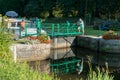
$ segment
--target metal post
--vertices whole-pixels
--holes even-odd
[[[25,36],[27,36],[28,35],[27,30],[27,25],[25,23]]]
[[[22,38],[21,31],[21,26],[19,29],[19,38]]]
[[[57,24],[58,30],[57,28],[57,33],[61,32],[60,31],[60,24]]]
[[[67,33],[69,33],[69,29],[70,23],[71,22],[67,21]]]
[[[52,24],[52,37],[54,37],[54,24]]]
[[[36,23],[37,31],[37,35],[40,35],[41,33],[41,20],[40,19],[36,19]]]

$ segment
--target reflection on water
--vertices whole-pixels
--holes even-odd
[[[46,72],[46,70],[49,74],[50,70],[50,66],[51,64],[50,60],[51,59],[53,60],[57,61],[56,60],[65,58],[74,57],[83,58],[84,63],[86,60],[87,62],[87,56],[92,56],[92,63],[95,64],[102,66],[104,66],[105,62],[108,62],[109,67],[114,67],[115,69],[120,68],[120,54],[117,54],[113,53],[115,54],[107,53],[98,53],[95,51],[90,50],[81,48],[76,48],[77,47],[73,48],[69,48],[59,49],[51,50],[50,59],[49,59],[47,60],[41,61],[39,62],[38,60],[38,63],[34,62],[31,62],[29,63],[31,67],[32,66],[34,68],[36,68],[35,65],[37,64],[38,67],[37,68],[39,70],[41,71],[39,72]],[[59,75],[61,79],[62,80],[73,80],[77,77],[77,73],[73,74],[73,73],[71,74],[66,74],[62,75],[64,74]]]
[[[50,58],[56,60],[56,59],[60,59],[70,57],[76,56],[75,55],[72,50],[71,48],[64,48],[62,49],[55,49],[51,50]]]
[[[50,68],[51,72],[53,72],[57,74],[62,74],[66,73],[66,74],[70,73],[77,72],[76,69],[79,69],[77,70],[82,72],[82,67],[83,67],[81,59],[76,57],[66,57],[68,58],[56,59],[57,60],[50,59]],[[77,66],[77,64],[78,64],[78,65]]]
[[[71,48],[65,48],[63,49],[51,50],[50,61],[50,68],[51,72],[53,72],[59,74],[64,73],[68,73],[66,74],[80,71],[82,71],[82,67],[83,67],[82,63],[82,59],[77,57],[76,57]],[[75,70],[78,69],[78,71]],[[78,67],[77,65],[78,63]]]
[[[111,67],[118,67],[119,69],[120,65],[120,54],[117,54],[113,53],[115,54],[109,53],[105,53],[99,52],[99,53],[95,51],[90,50],[81,48],[72,48],[72,51],[77,55],[75,56],[84,57],[85,60],[86,56],[92,56],[92,61],[94,64],[103,65],[106,63],[104,62],[108,62],[108,66]]]
[[[46,73],[50,73],[50,60],[44,60],[40,61],[32,61],[28,62],[28,65],[35,70],[39,71],[37,72]]]

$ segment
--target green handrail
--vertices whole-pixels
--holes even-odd
[[[48,35],[53,37],[58,36],[68,36],[81,35],[82,33],[83,32],[78,32],[77,28],[75,24],[71,24],[69,23],[70,24],[66,23],[57,24],[59,23],[55,24],[52,24],[52,27],[51,24],[45,24],[44,22],[43,26],[45,26],[41,28],[44,29],[48,32]]]
[[[48,35],[52,37],[60,37],[64,36],[62,37],[66,36],[70,36],[81,35],[82,33],[83,32],[78,32],[77,28],[75,24],[76,23],[71,23],[68,21],[65,23],[53,23],[55,24],[51,23],[41,23],[41,20],[40,19],[36,19],[35,23],[37,23],[34,25],[36,25],[34,28],[33,24],[34,24],[32,21],[27,22],[26,20],[25,24],[26,22],[25,26],[24,33],[23,32],[20,28],[19,31],[20,29],[20,34],[24,34],[25,35],[20,35],[20,38],[24,36],[28,36],[39,35],[43,33],[41,31],[43,30],[47,32],[47,36]],[[35,27],[36,28],[36,32],[34,32],[32,34],[31,29],[34,31]]]
[[[50,63],[51,72],[53,72],[58,74],[63,73],[67,73],[76,72],[77,64],[78,63],[80,63],[81,65],[82,61],[80,58],[73,57],[68,58],[60,59],[54,61],[52,58],[50,62],[51,64]],[[83,65],[78,66],[82,69]]]

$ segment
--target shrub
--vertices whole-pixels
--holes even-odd
[[[61,6],[57,5],[54,7],[53,6],[53,10],[52,13],[54,17],[58,18],[62,18],[63,14],[63,8]]]
[[[49,12],[48,11],[44,11],[43,12],[42,11],[40,15],[43,19],[47,19],[45,18],[49,17]]]
[[[72,8],[68,14],[68,17],[76,17],[78,14],[78,10],[73,9]]]
[[[120,39],[120,38],[117,33],[111,30],[108,31],[101,37],[106,40],[115,39]]]
[[[120,31],[120,22],[116,21],[110,21],[112,22],[106,25],[106,26],[109,30]]]

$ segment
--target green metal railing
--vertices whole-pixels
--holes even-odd
[[[67,73],[78,72],[76,70],[77,66],[77,62],[78,63],[82,64],[80,63],[82,62],[80,58],[72,57],[68,57],[70,58],[65,58],[56,60],[52,60],[51,58],[51,60],[50,64],[51,62],[50,66],[51,72],[54,73],[58,74],[62,73],[66,73],[67,75]],[[80,67],[83,67],[81,64]]]
[[[36,26],[37,32],[34,34],[30,34],[31,35],[37,35],[42,34],[41,31],[44,30],[46,31],[49,36],[54,37],[66,36],[70,36],[81,35],[82,33],[83,32],[78,32],[78,31],[77,27],[75,23],[71,23],[73,24],[66,22],[68,23],[59,23],[55,24],[51,23],[42,23],[38,20],[36,20]],[[28,34],[27,29],[31,26],[27,26],[26,24],[25,30],[25,34],[26,36],[29,35],[29,33]]]
[[[64,36],[62,37],[66,36],[70,36],[81,35],[82,33],[83,32],[78,32],[78,30],[75,23],[69,23],[68,21],[65,23],[55,23],[57,24],[51,23],[41,23],[41,20],[39,19],[35,19],[37,20],[33,22],[31,21],[26,21],[25,24],[24,30],[22,30],[20,26],[16,29],[13,29],[16,34],[17,32],[17,36],[19,36],[21,38],[25,36],[33,36],[37,35],[35,36],[42,34],[42,30],[44,30],[47,34],[48,35],[51,37],[60,37]]]
[[[70,36],[81,35],[82,33],[83,32],[78,32],[78,30],[76,26],[77,25],[73,23],[73,24],[64,23],[58,24],[54,24],[50,23],[52,24],[48,23],[44,23],[42,26],[42,30],[43,28],[46,32],[47,30],[48,35],[54,37],[58,36],[56,37],[63,36]]]

